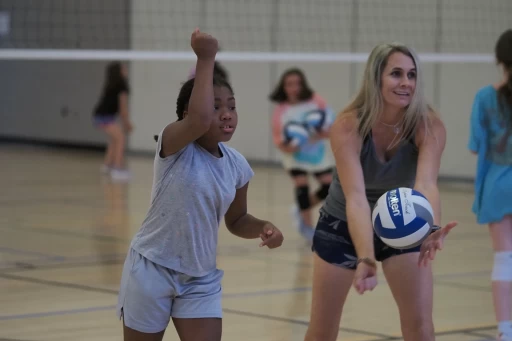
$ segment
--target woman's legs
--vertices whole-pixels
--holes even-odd
[[[342,311],[346,298],[351,287],[354,274],[354,270],[347,269],[330,264],[323,260],[315,253],[314,256],[314,265],[312,291],[312,300],[310,322],[305,337],[305,341],[334,341],[337,339],[340,325]]]
[[[494,263],[492,275],[492,282],[493,300],[496,318],[498,325],[499,333],[503,333],[502,340],[512,340],[511,307],[510,308],[512,273],[512,215],[507,215],[499,222],[489,224],[489,228],[494,252]]]
[[[357,261],[356,252],[351,240],[347,223],[320,210],[320,216],[315,231],[315,235],[313,240],[314,262],[312,293],[312,300],[310,322],[305,339],[307,341],[335,341],[338,335],[343,307],[352,284]]]
[[[382,263],[382,267],[387,281],[398,307],[400,317],[402,333],[405,341],[434,341],[435,337],[432,317],[433,309],[433,278],[431,266],[419,268],[418,263],[419,252],[412,252],[395,255],[386,259]]]

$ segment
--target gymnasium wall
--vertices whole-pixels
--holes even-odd
[[[91,112],[99,96],[104,78],[105,61],[0,60],[0,137],[83,145],[103,145],[105,140],[104,135],[91,125]],[[75,0],[68,3],[57,0],[48,0],[37,3],[27,0],[1,0],[0,11],[8,11],[10,15],[10,33],[6,36],[0,36],[0,48],[49,49],[129,49],[129,4],[128,0],[109,0],[109,7],[104,7],[101,0],[89,0],[79,3]],[[108,32],[115,26],[115,32]]]
[[[347,0],[305,2],[262,1],[254,2],[226,0],[188,1],[187,10],[202,9],[203,15],[193,18],[169,18],[178,21],[169,32],[155,31],[141,33],[132,32],[132,49],[145,49],[150,32],[158,33],[155,40],[166,35],[180,35],[174,38],[179,50],[190,49],[190,34],[196,25],[216,36],[224,51],[323,52],[369,52],[376,43],[395,40],[410,44],[420,53],[473,53],[492,54],[495,41],[499,33],[510,26],[512,6],[504,1],[486,4],[481,1],[456,0],[442,1],[403,0],[399,1]],[[271,142],[270,121],[272,107],[266,98],[283,70],[293,65],[303,68],[313,88],[337,110],[343,108],[359,86],[364,66],[360,63],[286,62],[256,62],[230,61],[224,63],[230,73],[236,94],[239,117],[239,127],[231,143],[249,159],[266,162],[279,160]],[[440,111],[446,123],[448,139],[441,170],[442,175],[452,177],[474,177],[475,159],[466,149],[472,100],[478,88],[497,80],[497,67],[492,63],[457,63],[423,63],[426,94]],[[131,139],[131,149],[141,151],[153,151],[154,143],[151,137],[171,121],[175,120],[175,101],[180,85],[186,78],[192,62],[132,62],[131,69],[133,92],[131,108],[136,128]],[[133,0],[132,27],[145,26],[144,3]],[[250,14],[235,16],[243,11]],[[158,27],[159,23],[152,22],[152,27]]]
[[[512,2],[507,0],[484,2],[480,0],[291,0],[184,0],[158,1],[112,0],[107,3],[100,0],[46,1],[37,3],[26,0],[1,0],[0,7],[12,11],[12,28],[9,38],[0,38],[0,48],[49,48],[116,50],[125,49],[148,51],[190,51],[190,34],[196,26],[217,36],[223,51],[254,52],[369,52],[376,43],[397,40],[411,45],[420,53],[473,53],[492,54],[497,35],[510,26]],[[90,121],[90,113],[99,95],[106,61],[10,61],[0,60],[0,137],[12,136],[89,144],[104,143],[105,137],[93,128]],[[266,98],[282,72],[291,65],[303,68],[312,86],[336,111],[345,106],[359,86],[364,64],[357,62],[287,62],[229,61],[223,63],[229,71],[236,94],[240,125],[231,143],[251,161],[276,162],[280,158],[271,142],[270,125],[272,106]],[[476,89],[497,80],[497,69],[493,63],[459,63],[423,63],[427,95],[442,114],[448,130],[448,140],[441,170],[442,175],[453,177],[473,177],[475,160],[466,149],[470,110]],[[130,66],[130,80],[132,91],[130,107],[135,129],[130,138],[129,148],[133,151],[154,153],[154,142],[152,136],[176,118],[175,105],[178,89],[195,63],[179,61],[131,61]]]

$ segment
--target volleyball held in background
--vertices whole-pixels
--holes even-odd
[[[421,0],[358,0],[318,0],[313,2],[305,0],[156,0],[146,1],[108,0],[62,0],[0,0],[0,16],[8,27],[0,35],[0,59],[61,59],[194,60],[189,45],[190,34],[197,25],[205,32],[211,32],[219,39],[222,49],[218,59],[233,60],[277,61],[281,60],[316,61],[363,62],[373,45],[391,39],[411,44],[419,51],[424,62],[479,62],[492,63],[492,45],[497,34],[510,26],[510,16],[512,12],[512,1],[448,0],[441,1]]]
[[[328,107],[324,108],[320,108],[316,103],[311,102],[300,105],[296,105],[286,111],[284,115],[283,120],[285,121],[282,134],[282,138],[285,143],[294,147],[301,147],[305,144],[312,138],[314,138],[327,131],[331,126],[334,120],[335,114],[332,108]]]
[[[410,188],[398,188],[387,191],[379,198],[372,212],[372,221],[375,233],[386,244],[394,248],[401,249],[414,247],[421,244],[430,233],[434,223],[434,216],[432,206],[423,194]]]

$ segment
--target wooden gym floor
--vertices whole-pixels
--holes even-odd
[[[0,340],[74,340],[122,340],[122,325],[114,314],[123,261],[130,241],[144,218],[149,202],[152,179],[152,157],[132,156],[129,163],[134,176],[129,184],[110,183],[99,171],[102,153],[5,144],[0,146],[0,231]],[[258,240],[242,240],[231,235],[221,225],[218,266],[225,270],[223,307],[225,313],[222,340],[302,340],[308,323],[311,293],[312,255],[308,247],[291,225],[290,208],[293,193],[289,178],[279,169],[254,167],[256,175],[249,188],[250,211],[257,216],[273,221],[285,234],[285,242],[279,250],[270,250],[258,248]],[[450,235],[446,246],[435,262],[435,290],[434,317],[438,341],[493,340],[495,329],[489,278],[492,264],[492,253],[486,226],[477,226],[471,211],[472,185],[443,184],[441,188],[444,220],[458,220],[460,224]],[[342,320],[339,341],[401,340],[398,314],[383,275],[379,272],[379,286],[372,292],[359,297],[353,290],[348,299]],[[178,340],[171,323],[164,340]]]

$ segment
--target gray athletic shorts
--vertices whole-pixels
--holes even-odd
[[[171,317],[178,318],[222,318],[222,310],[221,299],[222,293],[221,282],[224,272],[218,269],[203,277],[192,277],[158,265],[150,261],[131,248],[130,249],[124,264],[117,307],[117,315],[119,319],[123,318],[125,326],[143,333],[157,333],[167,328]]]

